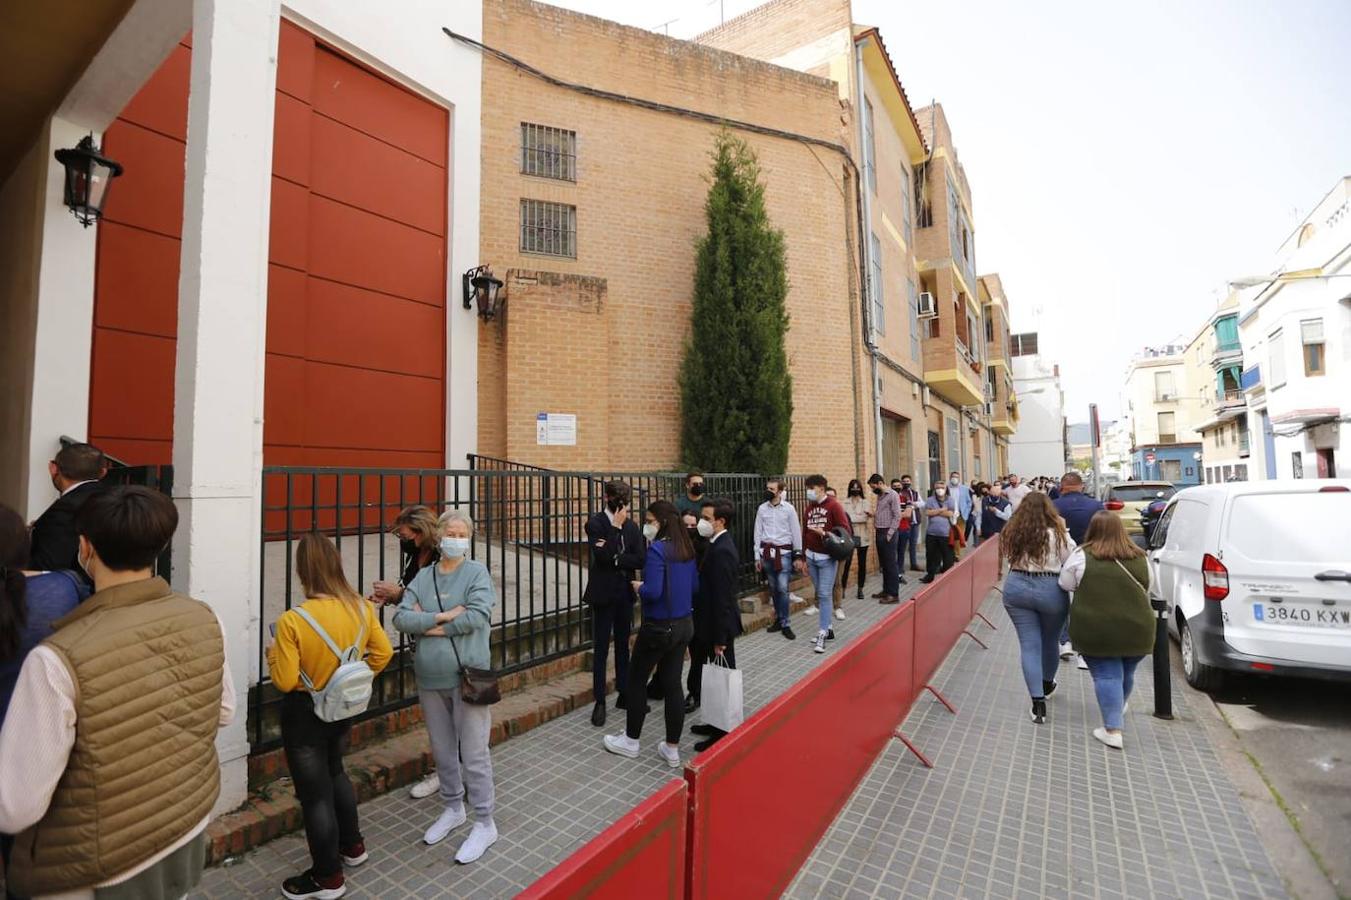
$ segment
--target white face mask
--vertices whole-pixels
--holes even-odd
[[[441,539],[439,546],[441,555],[446,558],[462,558],[468,554],[470,542],[468,538],[457,538],[445,537]]]
[[[655,524],[650,522],[644,524],[642,531],[645,538],[650,542],[655,540],[659,531],[659,527]]]
[[[714,533],[714,526],[709,520],[701,518],[696,524],[696,528],[699,535],[704,538],[710,538]]]
[[[957,487],[960,483],[960,479],[955,477],[950,479],[950,482],[953,487]]]
[[[937,489],[935,493],[936,498],[940,501],[944,500],[946,495],[946,491],[942,489]]]
[[[815,488],[809,488],[806,492],[806,497],[809,502],[818,502],[821,498],[821,496]]]

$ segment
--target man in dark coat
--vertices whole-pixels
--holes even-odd
[[[582,600],[591,607],[593,631],[593,695],[595,703],[591,723],[600,728],[606,721],[606,671],[610,640],[614,640],[616,681],[618,692],[617,708],[625,709],[623,688],[627,683],[629,656],[629,639],[633,615],[634,596],[631,584],[645,563],[646,545],[641,530],[630,514],[631,490],[628,484],[615,481],[604,485],[605,508],[588,519],[585,528],[591,558],[588,581]]]
[[[717,499],[701,508],[701,517],[713,527],[700,569],[699,609],[695,616],[695,635],[700,655],[695,656],[695,646],[691,647],[691,688],[701,685],[703,665],[720,656],[724,657],[729,667],[735,668],[734,638],[742,633],[742,623],[737,598],[740,561],[735,542],[728,530],[734,516],[734,507],[728,499]],[[692,725],[691,732],[707,737],[695,745],[696,751],[703,752],[725,734],[709,725]]]
[[[75,515],[89,498],[103,487],[100,482],[107,470],[106,458],[98,448],[86,443],[77,443],[62,448],[49,463],[49,472],[53,486],[61,496],[32,524],[29,568],[40,571],[78,570],[78,537],[75,527]]]

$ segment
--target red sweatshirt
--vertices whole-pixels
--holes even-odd
[[[821,535],[811,529],[820,528],[830,533],[836,526],[844,526],[852,535],[853,529],[849,517],[842,504],[836,498],[827,497],[819,503],[810,503],[805,510],[803,535],[804,549],[823,554],[827,552]]]

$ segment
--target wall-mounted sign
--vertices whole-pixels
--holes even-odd
[[[575,414],[552,413],[539,412],[536,419],[537,431],[537,445],[544,446],[576,446],[577,418]]]

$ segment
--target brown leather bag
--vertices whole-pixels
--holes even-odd
[[[450,638],[461,673],[460,690],[462,699],[467,703],[474,705],[491,705],[501,701],[501,696],[498,676],[491,670],[464,666],[460,660],[454,638]]]

